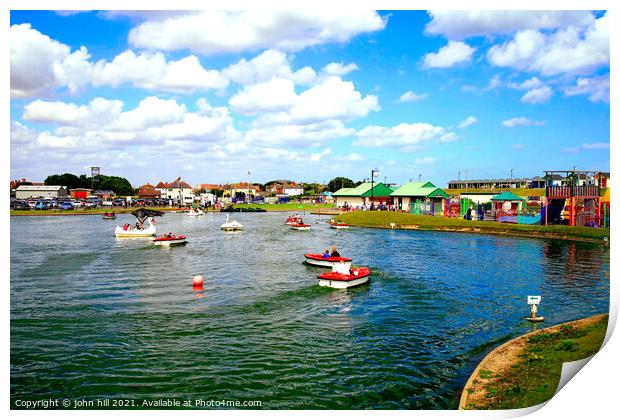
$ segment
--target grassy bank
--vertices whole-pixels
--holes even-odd
[[[604,237],[610,237],[610,229],[579,227],[572,227],[560,225],[541,226],[537,225],[522,225],[492,222],[471,221],[460,219],[419,215],[407,213],[371,211],[357,211],[338,215],[336,219],[354,226],[382,228],[390,228],[390,223],[394,223],[396,228],[405,229],[435,230],[444,231],[482,233],[559,239],[580,240],[602,242]]]
[[[321,209],[333,209],[333,204],[309,204],[289,203],[284,204],[236,204],[232,207],[237,208],[259,208],[264,209],[268,211],[311,211]]]
[[[55,216],[78,215],[100,215],[112,211],[117,214],[130,213],[138,208],[126,208],[102,209],[85,209],[63,210],[54,209],[40,210],[10,210],[10,216]],[[168,207],[145,207],[154,210],[165,211],[175,210]]]
[[[605,336],[608,319],[606,314],[538,331],[512,341],[497,349],[483,360],[464,389],[465,396],[461,399],[461,408],[470,409],[509,409],[529,407],[543,403],[553,396],[559,383],[563,363],[583,359],[596,353],[600,348]],[[495,355],[497,360],[492,360]]]

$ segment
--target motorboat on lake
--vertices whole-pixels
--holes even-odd
[[[337,256],[333,257],[323,257],[323,254],[309,254],[304,255],[306,264],[319,267],[333,268],[334,264],[341,262],[352,262],[352,259]]]
[[[116,214],[113,212],[105,212],[102,217],[102,219],[116,219]]]
[[[369,281],[371,273],[369,267],[351,267],[351,262],[343,262],[334,264],[332,271],[324,273],[318,276],[319,281],[318,286],[330,287],[340,289],[348,288],[358,286]]]
[[[169,246],[187,244],[186,236],[177,235],[179,236],[171,235],[164,235],[153,240],[154,245],[161,246]]]
[[[221,229],[225,231],[238,231],[243,230],[244,226],[240,223],[235,220],[229,220],[229,214],[227,214],[226,217],[226,221],[225,223],[221,225]]]

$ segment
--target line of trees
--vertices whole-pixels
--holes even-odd
[[[122,177],[114,176],[100,175],[97,182],[94,185],[96,189],[114,191],[115,194],[121,196],[127,196],[134,195],[136,192],[128,180]],[[79,176],[69,173],[65,173],[63,174],[57,174],[48,176],[44,181],[45,185],[58,185],[65,186],[69,189],[82,188],[90,188],[93,186],[92,177],[88,177],[85,175],[79,175]]]

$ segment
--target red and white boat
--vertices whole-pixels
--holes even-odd
[[[102,219],[116,219],[116,214],[113,212],[105,212],[102,217]]]
[[[309,265],[320,267],[333,268],[334,264],[342,262],[352,262],[352,259],[348,258],[338,257],[325,257],[321,254],[305,254],[305,263]]]
[[[371,273],[369,267],[351,267],[351,263],[344,262],[335,264],[331,272],[324,273],[318,276],[319,281],[317,285],[322,286],[340,289],[348,288],[358,286],[369,281]]]
[[[166,246],[179,245],[187,243],[186,236],[170,236],[164,235],[153,240],[154,244],[160,246]]]
[[[336,229],[349,229],[350,225],[347,224],[343,222],[330,221],[329,223],[331,228]]]
[[[288,225],[299,224],[303,223],[301,216],[297,215],[290,216],[286,219],[285,224]]]
[[[296,230],[302,231],[306,231],[311,229],[311,225],[301,222],[299,223],[291,224],[290,227],[291,229]]]

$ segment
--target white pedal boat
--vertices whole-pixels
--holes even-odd
[[[343,289],[358,286],[369,281],[371,273],[369,267],[356,267],[352,268],[349,262],[335,264],[332,270],[334,271],[324,273],[318,276],[319,280],[318,285],[321,286],[339,289]]]
[[[244,226],[240,223],[235,220],[230,220],[229,222],[229,214],[227,214],[226,217],[226,221],[225,223],[221,225],[221,229],[225,231],[238,231],[243,230]]]
[[[147,220],[148,222],[148,227],[141,229],[137,229],[131,226],[126,229],[117,225],[115,232],[115,237],[145,237],[154,236],[156,233],[156,229],[152,221],[153,220],[150,216]]]
[[[199,216],[204,215],[204,212],[202,210],[198,209],[194,210],[195,209],[191,209],[188,213],[189,216]]]
[[[322,254],[305,254],[305,263],[313,266],[329,268],[333,268],[334,264],[342,262],[352,262],[352,259],[348,258],[340,257],[323,257]]]
[[[186,236],[182,236],[181,235],[177,236],[167,237],[165,236],[159,237],[153,240],[154,245],[161,246],[169,246],[185,244],[187,243]]]

